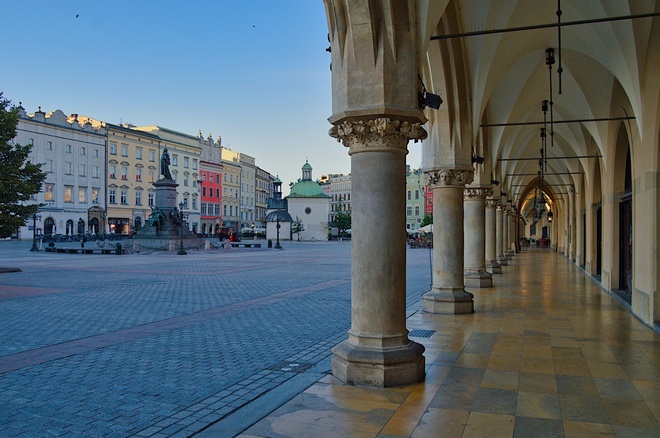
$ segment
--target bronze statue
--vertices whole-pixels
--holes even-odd
[[[169,170],[170,161],[170,157],[167,148],[164,148],[161,158],[160,162],[161,166],[161,173],[165,179],[169,179],[172,180],[172,176]]]

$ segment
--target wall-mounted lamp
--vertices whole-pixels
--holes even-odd
[[[472,155],[472,164],[483,164],[484,162],[484,158],[476,155],[476,154],[473,148]]]
[[[552,211],[548,211],[547,215],[547,219],[549,223],[551,223],[553,219],[553,213]]]
[[[418,95],[418,101],[419,105],[422,109],[426,107],[438,110],[441,105],[443,101],[439,95],[427,92],[423,82],[420,75],[419,77],[422,90]]]

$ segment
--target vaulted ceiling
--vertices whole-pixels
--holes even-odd
[[[643,103],[643,86],[648,69],[646,64],[655,20],[647,15],[660,13],[659,2],[652,0],[574,0],[568,1],[456,0],[436,2],[430,13],[441,16],[431,39],[422,71],[427,87],[442,95],[447,105],[437,114],[429,114],[430,121],[446,125],[453,142],[462,143],[463,156],[472,148],[485,159],[484,165],[477,169],[477,181],[489,185],[491,172],[499,179],[520,208],[534,195],[534,187],[541,183],[537,176],[542,145],[541,130],[545,116],[547,122],[545,181],[554,187],[545,194],[556,197],[566,193],[568,187],[584,178],[588,185],[598,159],[585,157],[601,156],[605,170],[613,170],[615,155],[610,149],[619,131],[611,126],[623,126],[631,139],[640,138],[642,130],[640,115]],[[549,67],[546,63],[546,51],[549,47],[554,50],[555,63]],[[541,109],[544,99],[552,102],[545,114]],[[557,27],[559,6],[562,26]]]

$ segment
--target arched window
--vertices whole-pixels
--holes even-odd
[[[73,235],[74,229],[74,224],[73,220],[69,219],[71,220],[67,220],[66,225],[66,235],[68,236]]]
[[[77,234],[80,235],[84,235],[85,233],[85,223],[83,219],[81,219],[83,218],[79,219],[77,229]]]

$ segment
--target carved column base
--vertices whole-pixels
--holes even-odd
[[[506,266],[508,265],[507,258],[505,255],[501,255],[497,257],[497,262],[498,262],[500,266]]]
[[[425,359],[423,355],[424,347],[420,344],[411,341],[407,346],[392,348],[371,348],[354,345],[347,340],[342,342],[333,348],[332,369],[332,374],[345,384],[387,387],[412,384],[422,382],[425,376]]]
[[[433,289],[423,295],[423,311],[436,314],[465,314],[474,313],[474,295],[464,290],[463,288],[453,289]]]
[[[470,271],[466,270],[464,274],[464,283],[465,287],[476,288],[488,288],[493,286],[492,279],[492,274],[484,270]]]
[[[491,273],[492,274],[501,274],[502,272],[501,264],[496,261],[490,261],[492,262],[487,262],[487,268],[486,266],[487,271]]]

